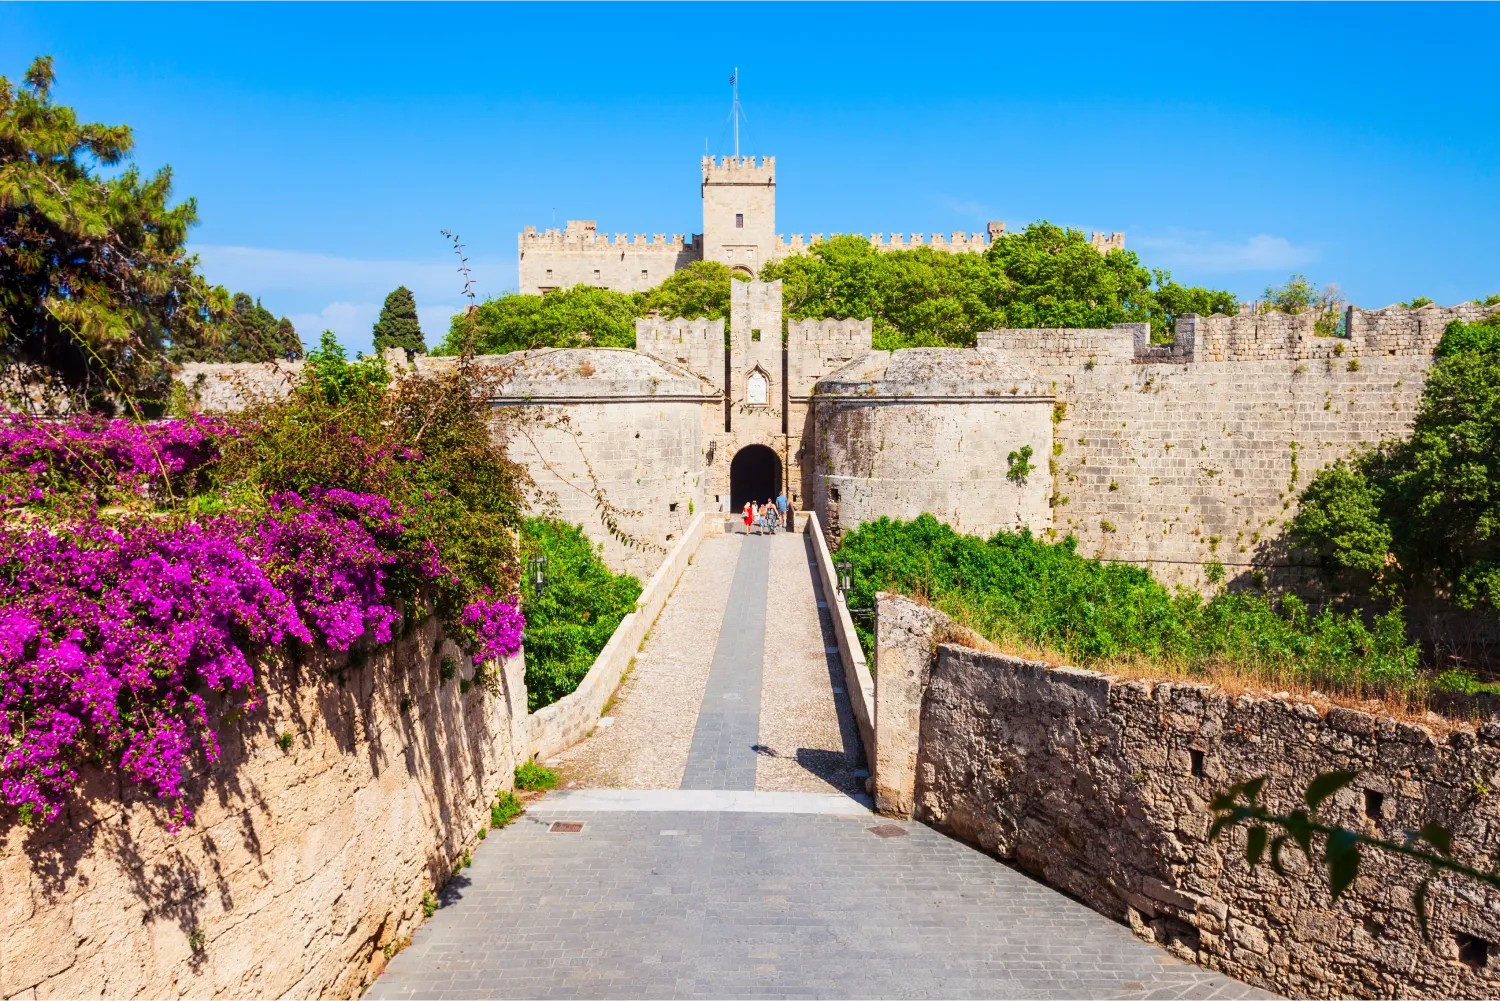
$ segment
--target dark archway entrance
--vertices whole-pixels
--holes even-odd
[[[780,494],[782,477],[781,461],[775,450],[763,445],[753,444],[742,447],[733,458],[730,471],[731,487],[731,512],[740,512],[747,501],[762,503]]]

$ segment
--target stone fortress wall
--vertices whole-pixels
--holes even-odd
[[[825,238],[822,234],[785,236],[776,232],[776,157],[704,156],[699,167],[703,233],[691,235],[655,233],[648,243],[645,234],[636,234],[632,242],[621,232],[613,240],[598,231],[595,220],[568,220],[564,229],[527,227],[518,235],[518,290],[525,295],[583,284],[623,292],[647,291],[675,271],[700,260],[720,261],[745,278],[755,277],[765,263],[807,253]],[[877,251],[907,250],[922,247],[942,252],[981,253],[1006,232],[1004,222],[989,222],[984,233],[921,234],[875,233],[866,238]],[[1090,242],[1102,253],[1125,248],[1124,232],[1091,232]]]
[[[673,273],[704,257],[700,236],[687,239],[681,234],[654,233],[649,241],[644,233],[635,234],[631,241],[625,233],[617,233],[611,242],[607,233],[599,233],[593,220],[567,220],[565,229],[548,229],[539,233],[534,225],[526,227],[518,236],[518,285],[520,293],[537,294],[581,284],[624,292],[646,291],[659,284]]]

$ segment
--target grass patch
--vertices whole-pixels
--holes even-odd
[[[530,760],[515,768],[515,783],[517,788],[526,791],[537,791],[551,789],[557,781],[557,774],[553,771]]]

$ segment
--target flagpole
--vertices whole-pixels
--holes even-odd
[[[738,70],[736,66],[731,80],[733,87],[733,95],[732,116],[734,120],[734,132],[735,154],[736,159],[740,157],[739,136],[739,112],[738,89]]]

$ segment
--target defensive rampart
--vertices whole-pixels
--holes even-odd
[[[1268,776],[1262,803],[1279,812],[1297,809],[1307,783],[1322,771],[1351,770],[1357,779],[1320,809],[1318,819],[1395,840],[1433,820],[1450,827],[1459,860],[1487,870],[1500,841],[1500,805],[1485,793],[1500,766],[1500,723],[1442,733],[1389,717],[1177,682],[1120,681],[1094,672],[1049,666],[950,642],[951,626],[938,612],[886,594],[877,601],[876,795],[882,810],[905,812],[1017,864],[1185,958],[1291,997],[1494,997],[1500,990],[1500,894],[1466,878],[1434,879],[1429,897],[1432,943],[1425,943],[1411,900],[1426,867],[1383,851],[1365,850],[1359,877],[1338,901],[1331,900],[1319,839],[1311,865],[1294,847],[1283,853],[1289,874],[1246,863],[1244,828],[1210,842],[1208,800],[1232,783]],[[905,783],[915,800],[894,795]]]

